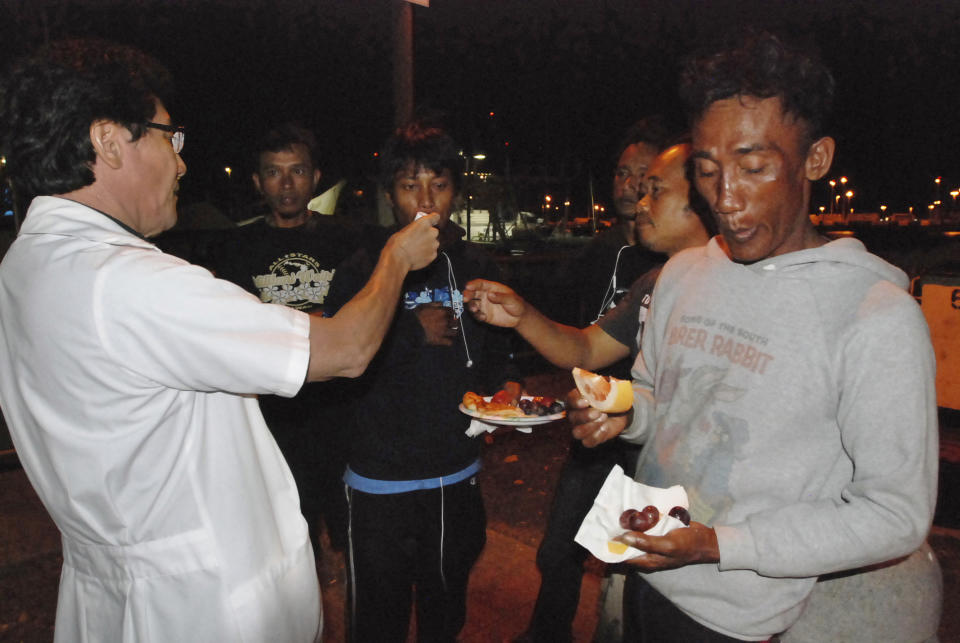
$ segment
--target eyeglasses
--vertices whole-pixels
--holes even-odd
[[[172,134],[170,140],[175,153],[179,154],[182,150],[184,145],[185,131],[184,126],[178,126],[149,122],[143,123],[146,127],[156,129],[167,132]]]

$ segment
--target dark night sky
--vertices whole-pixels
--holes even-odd
[[[654,112],[677,113],[676,72],[680,58],[694,46],[747,24],[769,26],[812,38],[839,80],[834,134],[839,143],[833,176],[848,175],[858,209],[922,207],[934,197],[934,176],[944,176],[942,197],[960,185],[960,2],[909,1],[641,0],[432,0],[430,9],[414,7],[416,96],[418,104],[444,110],[459,141],[489,154],[491,170],[503,166],[504,141],[509,141],[511,170],[518,175],[564,175],[585,186],[587,173],[606,180],[616,139],[638,117]],[[224,180],[223,165],[242,168],[239,179],[246,180],[248,140],[270,124],[295,118],[316,129],[324,142],[328,174],[360,172],[372,167],[372,155],[391,129],[393,117],[391,74],[391,0],[0,0],[0,59],[6,61],[50,39],[71,36],[98,36],[133,44],[155,55],[173,70],[181,94],[173,116],[188,127],[186,190]],[[826,201],[825,187],[814,193],[814,206]]]

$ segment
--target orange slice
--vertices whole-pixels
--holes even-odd
[[[633,397],[631,382],[601,375],[575,367],[572,371],[573,378],[579,392],[589,403],[593,407],[601,411],[611,413],[622,413],[632,409]]]
[[[622,554],[626,552],[628,548],[626,544],[617,541],[609,540],[608,539],[607,544],[608,550],[612,553],[617,555]]]

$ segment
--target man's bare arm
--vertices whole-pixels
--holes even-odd
[[[403,281],[409,271],[424,267],[436,258],[438,246],[438,232],[434,226],[438,220],[438,215],[432,215],[412,222],[389,239],[367,284],[333,318],[310,317],[310,360],[307,375],[307,381],[316,381],[339,377],[356,377],[362,374],[377,351],[393,319]]]
[[[629,347],[620,343],[596,325],[580,329],[553,321],[544,315],[507,286],[499,283],[485,280],[473,280],[465,286],[464,296],[469,308],[478,320],[502,327],[512,327],[544,357],[553,364],[562,368],[578,367],[594,370],[607,366],[629,355]]]

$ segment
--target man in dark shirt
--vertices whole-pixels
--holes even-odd
[[[612,198],[616,219],[613,226],[601,232],[589,242],[568,267],[567,281],[577,302],[574,309],[565,314],[564,320],[578,327],[583,327],[593,322],[615,305],[635,280],[656,264],[661,262],[663,257],[637,243],[635,220],[637,203],[642,195],[642,186],[647,169],[666,141],[667,131],[662,118],[650,117],[636,122],[625,134],[617,147],[612,187]],[[612,366],[611,374],[629,378],[630,364],[625,361]]]
[[[363,381],[366,387],[356,406],[356,428],[350,439],[349,465],[344,479],[348,487],[350,520],[348,558],[348,639],[356,643],[406,641],[412,602],[415,608],[418,641],[454,641],[465,622],[467,583],[471,569],[484,546],[486,520],[477,473],[480,467],[480,441],[465,435],[471,419],[457,410],[465,391],[492,394],[502,383],[507,363],[507,334],[462,315],[462,285],[474,278],[497,278],[499,271],[492,258],[474,244],[463,240],[464,230],[449,220],[463,172],[457,146],[442,129],[418,121],[398,130],[381,152],[381,182],[398,224],[415,220],[421,213],[438,214],[441,250],[437,260],[405,280],[403,302],[383,347]],[[358,270],[358,282],[366,276]]]
[[[470,282],[464,292],[468,307],[479,319],[495,325],[513,328],[549,361],[562,368],[582,367],[593,371],[625,359],[631,361],[637,357],[643,326],[660,266],[656,265],[635,281],[622,301],[596,323],[585,328],[573,328],[548,319],[505,285],[480,281]],[[583,564],[588,552],[572,540],[615,461],[612,457],[592,458],[593,450],[579,449],[566,463],[560,477],[544,538],[538,551],[537,562],[542,576],[540,589],[530,625],[521,641],[541,643],[571,641],[571,628],[578,604]],[[636,225],[638,237],[645,248],[669,256],[686,248],[705,244],[716,229],[705,203],[695,193],[691,194],[685,174],[685,164],[690,154],[689,144],[670,146],[651,161],[644,185],[644,196],[636,206]],[[600,626],[617,628],[618,624],[607,618]]]
[[[268,210],[263,217],[228,233],[211,253],[211,268],[218,276],[237,284],[259,297],[263,302],[279,304],[313,314],[329,316],[336,312],[327,298],[338,267],[372,232],[310,211],[307,206],[321,179],[314,133],[293,124],[284,124],[266,133],[256,146],[252,179]],[[319,548],[319,518],[323,517],[331,544],[336,549],[343,549],[346,537],[346,505],[341,480],[346,461],[343,440],[350,414],[349,399],[357,383],[347,380],[307,384],[294,399],[265,395],[260,397],[261,410],[291,468],[300,493],[301,509],[309,525],[314,548]]]

